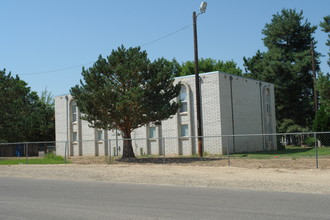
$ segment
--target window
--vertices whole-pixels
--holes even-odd
[[[266,113],[269,114],[270,114],[270,107],[269,103],[266,103]]]
[[[73,102],[71,107],[72,115],[72,121],[73,123],[77,121],[77,107],[75,102]]]
[[[267,124],[268,129],[268,133],[271,133],[272,132],[271,123],[269,121]]]
[[[180,136],[183,137],[189,136],[188,127],[188,125],[187,124],[183,124],[182,126],[181,124]]]
[[[78,140],[77,137],[77,133],[75,130],[72,134],[72,141],[75,142]]]
[[[268,88],[267,87],[264,91],[265,99],[265,104],[266,112],[269,116],[271,114],[270,101],[270,89]]]
[[[269,114],[270,114],[270,101],[269,90],[267,87],[265,95],[266,103],[266,113]]]
[[[188,110],[187,95],[187,91],[186,86],[182,85],[181,87],[180,96],[179,94],[179,99],[181,104],[180,108],[180,112],[187,112]]]
[[[103,140],[103,130],[98,130],[97,133],[97,140],[99,141]]]
[[[148,132],[148,137],[151,138],[156,138],[156,127],[149,127]]]

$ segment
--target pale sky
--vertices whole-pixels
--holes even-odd
[[[153,60],[162,57],[170,60],[175,57],[180,63],[193,59],[192,11],[199,11],[200,0],[168,0],[164,1],[148,0],[122,0],[118,1],[108,0],[14,0],[0,0],[0,25],[1,29],[0,40],[0,69],[6,69],[7,73],[11,71],[13,75],[19,75],[21,79],[27,82],[32,91],[36,91],[40,94],[45,88],[55,96],[69,93],[69,89],[80,82],[82,66],[89,67],[95,62],[100,54],[104,57],[108,56],[112,50],[123,44],[126,48],[140,46],[147,51],[149,58]],[[324,16],[330,15],[330,0],[233,0],[229,1],[213,0],[207,0],[208,6],[206,12],[198,17],[198,32],[199,58],[211,58],[224,61],[233,60],[243,69],[243,57],[252,57],[258,49],[264,51],[262,30],[266,24],[271,22],[272,15],[284,8],[289,9],[303,10],[304,16],[312,25],[318,25],[322,20]],[[330,68],[327,63],[329,47],[325,46],[327,35],[318,28],[314,36],[317,41],[317,51],[326,56],[321,59],[321,70],[326,73],[330,72]]]

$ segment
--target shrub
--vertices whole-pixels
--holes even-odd
[[[45,155],[45,159],[55,160],[59,161],[63,161],[65,159],[63,157],[55,154],[51,152],[52,153],[48,153]]]
[[[315,138],[313,137],[309,137],[304,140],[304,144],[308,146],[313,147],[315,146]]]
[[[314,131],[321,132],[325,132],[330,131],[330,114],[327,112],[325,107],[323,106],[321,106],[321,107],[318,111],[315,117],[315,119],[313,123],[313,127]],[[325,146],[330,146],[330,140],[329,136],[324,134],[319,134],[321,135],[318,135],[317,139],[320,140],[322,145]]]
[[[319,110],[318,110],[313,123],[313,127],[314,131],[322,132],[329,131],[330,129],[330,114],[326,112],[326,110],[324,106],[321,106]]]

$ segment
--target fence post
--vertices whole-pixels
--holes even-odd
[[[229,136],[227,136],[227,154],[228,166],[230,166],[230,159],[229,146]]]
[[[202,151],[202,156],[200,156],[200,161],[203,161],[204,155],[204,136],[200,137],[199,135],[197,138],[197,142],[199,146],[199,139],[202,139],[200,140],[202,143],[202,147],[201,145]],[[198,148],[200,147],[198,146],[197,146]],[[191,138],[193,138],[192,136]]]
[[[67,140],[65,143],[64,149],[65,147],[64,152],[64,163],[66,164],[67,163],[66,159],[66,155],[68,142]]]
[[[316,132],[314,132],[314,136],[315,150],[316,165],[316,169],[318,169],[318,156],[317,141]]]
[[[166,138],[162,137],[162,147],[163,151],[162,149],[163,153],[163,164],[165,164],[165,139]]]
[[[113,163],[112,162],[111,159],[111,141],[112,140],[108,139],[108,150],[109,154],[108,152],[109,156],[109,164]]]
[[[26,153],[26,164],[28,164],[28,143],[25,143]]]

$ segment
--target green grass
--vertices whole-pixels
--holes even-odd
[[[233,154],[230,156],[235,157],[242,157],[246,158],[263,159],[278,158],[289,157],[293,158],[304,157],[315,157],[315,148],[308,148],[291,146],[287,146],[286,150],[276,151],[255,152],[247,153],[243,153]],[[318,155],[321,156],[330,156],[330,148],[321,147],[317,149],[318,151]]]
[[[2,159],[0,157],[0,165],[11,165],[26,164],[28,161],[28,164],[64,164],[64,158],[60,156],[56,156],[55,154],[49,153],[50,154],[46,154],[44,158],[29,158],[27,162],[26,158],[20,158]]]

